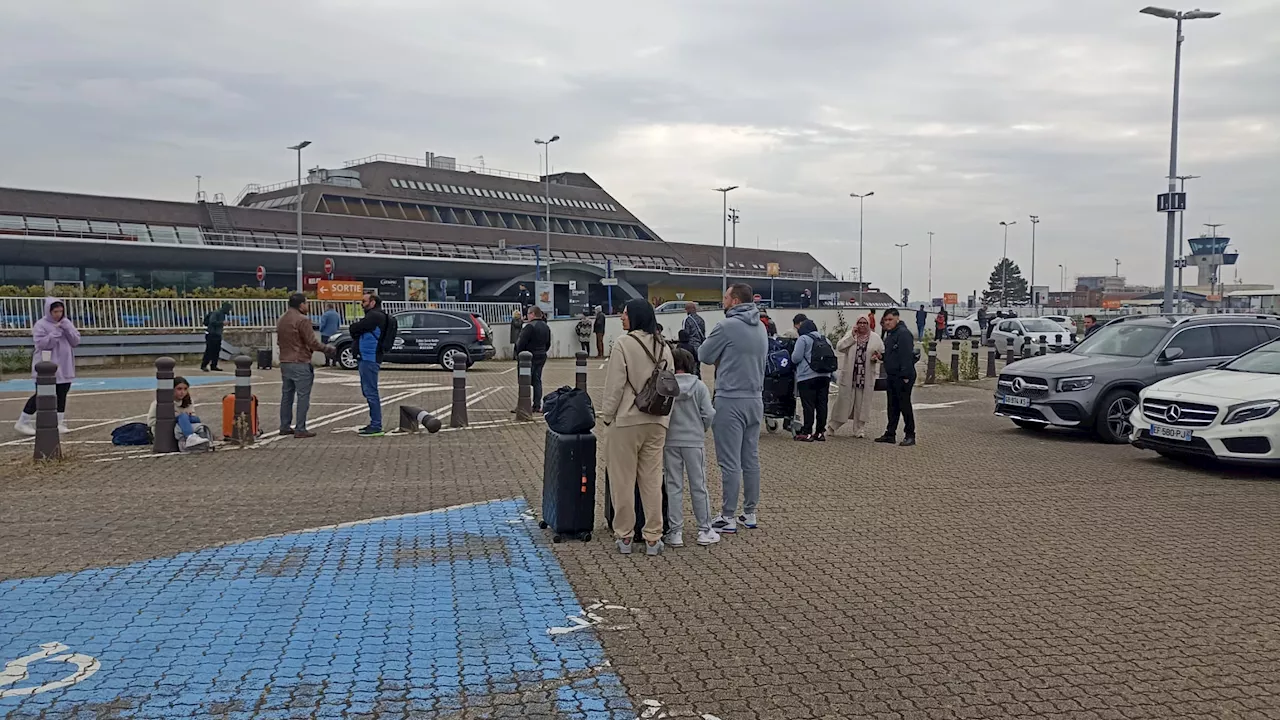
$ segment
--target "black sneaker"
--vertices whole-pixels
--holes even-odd
[[[360,429],[357,434],[362,437],[381,437],[385,435],[382,429],[370,426],[367,426]]]
[[[825,433],[818,433],[813,436],[813,440],[816,442],[825,442],[827,438],[826,439]]]
[[[907,447],[916,446],[916,440],[914,436],[906,436],[903,441],[899,443],[900,446]]]
[[[796,434],[793,439],[798,442],[812,442],[814,438],[810,435],[806,434]]]
[[[892,444],[896,442],[896,439],[894,435],[886,434],[881,436],[874,439],[874,442],[881,443]]]
[[[279,429],[279,434],[283,436],[293,435],[295,431],[292,427],[284,427]]]

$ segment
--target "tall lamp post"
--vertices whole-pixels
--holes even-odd
[[[864,266],[863,255],[863,232],[864,202],[865,198],[875,195],[873,190],[864,194],[850,193],[850,197],[859,199],[859,272],[858,300],[860,307],[864,301],[863,293],[865,285],[862,281],[864,274],[863,270]]]
[[[1035,258],[1036,236],[1036,226],[1040,223],[1039,215],[1029,215],[1032,227],[1031,238],[1031,291],[1033,310],[1033,314],[1038,315],[1038,302],[1035,293],[1035,275],[1036,267]]]
[[[1184,296],[1183,272],[1185,264],[1183,260],[1185,256],[1185,210],[1179,213],[1177,268],[1177,284],[1178,288],[1176,298],[1178,310],[1181,310]],[[1201,176],[1189,175],[1179,175],[1176,179],[1180,181],[1179,191],[1185,193],[1185,181],[1191,179],[1199,179]]]
[[[293,146],[286,148],[297,152],[297,185],[296,208],[296,292],[303,293],[303,241],[302,224],[303,202],[302,169],[302,150],[310,145],[312,141],[303,141]]]
[[[1182,27],[1184,20],[1209,19],[1219,16],[1220,12],[1196,10],[1189,11],[1177,11],[1159,7],[1149,6],[1142,9],[1140,13],[1176,21],[1175,57],[1171,122],[1170,159],[1168,177],[1168,193],[1172,196],[1177,189],[1178,118],[1180,94],[1181,48],[1183,42]],[[1168,314],[1173,313],[1174,285],[1173,271],[1175,246],[1175,221],[1174,212],[1171,207],[1167,213],[1163,303],[1162,312]]]
[[[895,247],[899,248],[900,252],[900,266],[899,289],[899,299],[901,299],[904,284],[903,277],[903,266],[904,262],[903,258],[904,254],[904,248],[910,245],[907,243],[895,244]]]
[[[549,146],[560,139],[560,135],[552,135],[549,140],[534,139],[535,144],[543,146],[544,154],[545,187],[544,200],[544,221],[545,225],[544,248],[548,257],[545,280],[551,282],[551,266],[553,262],[550,241],[550,222],[551,180],[549,158]]]
[[[740,186],[728,186],[720,188],[714,190],[722,193],[723,206],[722,211],[722,294],[727,291],[727,254],[728,240],[727,225],[728,219],[727,196],[728,192],[738,188]]]
[[[1000,224],[1004,229],[1004,242],[1002,254],[1001,269],[1001,306],[1008,306],[1007,289],[1007,248],[1008,228],[1013,225],[1017,225],[1016,221],[1010,222],[1001,221]]]
[[[734,208],[730,208],[728,211],[728,220],[732,226],[732,246],[736,248],[736,226],[740,220],[740,214],[738,210]]]
[[[928,251],[928,274],[927,291],[928,299],[932,302],[932,284],[931,280],[932,266],[932,241],[935,233],[930,230],[927,234],[929,238]]]
[[[1060,271],[1060,293],[1065,292],[1065,268],[1063,264],[1058,264]]]

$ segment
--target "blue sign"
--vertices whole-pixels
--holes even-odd
[[[117,567],[0,582],[0,717],[78,718],[106,710],[122,717],[203,718],[486,717],[519,707],[525,716],[614,720],[637,716],[554,556],[536,538],[522,500],[509,500],[338,526],[260,539]]]

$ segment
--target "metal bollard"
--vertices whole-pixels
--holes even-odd
[[[169,357],[160,357],[155,361],[156,373],[156,385],[155,396],[157,405],[153,447],[154,454],[178,452],[179,448],[175,434],[176,416],[173,398],[175,361]]]
[[[575,387],[580,390],[587,391],[588,372],[587,365],[588,353],[581,351],[577,351],[576,357]]]
[[[972,356],[972,362],[974,370],[974,379],[976,380],[979,366],[980,342],[978,339],[972,339],[970,345],[970,352]]]
[[[952,351],[950,361],[951,381],[955,382],[959,381],[960,341],[952,341]]]
[[[1006,363],[1013,362],[1015,358],[1015,340],[1011,337],[1006,337],[1006,346],[1003,358]]]
[[[416,433],[424,426],[429,433],[437,433],[441,428],[442,424],[440,420],[421,408],[414,406],[400,405],[400,424],[398,432],[405,433]]]
[[[1077,338],[1077,334],[1073,332],[1069,336],[1069,341],[1071,345],[1075,345],[1078,341]]]
[[[517,421],[523,422],[532,421],[532,393],[531,376],[532,354],[528,351],[524,351],[518,354],[518,402],[515,412]]]
[[[255,441],[254,414],[254,407],[252,391],[252,371],[251,367],[252,359],[244,355],[239,355],[234,358],[235,370],[235,385],[234,416],[232,426],[232,439],[240,444],[251,444]]]
[[[1041,334],[1039,338],[1038,346],[1036,354],[1040,356],[1044,356],[1047,351],[1047,339],[1046,335]]]
[[[1062,344],[1062,334],[1059,333],[1054,335],[1055,341],[1055,348],[1061,348]]]
[[[468,425],[466,381],[466,371],[467,360],[466,356],[455,351],[453,377],[453,392],[450,427],[455,428],[464,427]]]
[[[937,347],[937,342],[930,341],[927,346],[927,364],[925,384],[930,385],[936,383]]]
[[[1032,356],[1031,345],[1031,337],[1024,337],[1021,352],[1022,359],[1030,358]]]
[[[996,360],[997,352],[995,348],[989,348],[987,355],[987,360],[986,377],[991,378],[996,377]]]
[[[61,458],[60,439],[58,427],[56,389],[57,364],[48,360],[41,360],[35,364],[36,376],[36,418],[35,423],[34,460],[56,460]]]

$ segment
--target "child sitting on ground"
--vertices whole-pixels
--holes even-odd
[[[706,476],[705,433],[711,426],[715,413],[707,386],[693,374],[696,368],[694,356],[686,350],[676,348],[673,352],[674,367],[680,392],[672,407],[664,449],[664,484],[668,499],[667,517],[669,529],[664,541],[668,547],[681,547],[683,543],[683,499],[684,479],[687,472],[693,509],[698,527],[697,544],[708,545],[719,542],[721,536],[711,528],[711,514]]]
[[[201,423],[200,418],[194,414],[195,406],[190,391],[189,383],[184,377],[178,376],[173,379],[174,385],[173,397],[176,421],[175,428],[175,436],[181,443],[195,433],[195,425]],[[147,423],[153,438],[155,432],[157,417],[157,403],[154,399],[149,408],[147,419]]]

